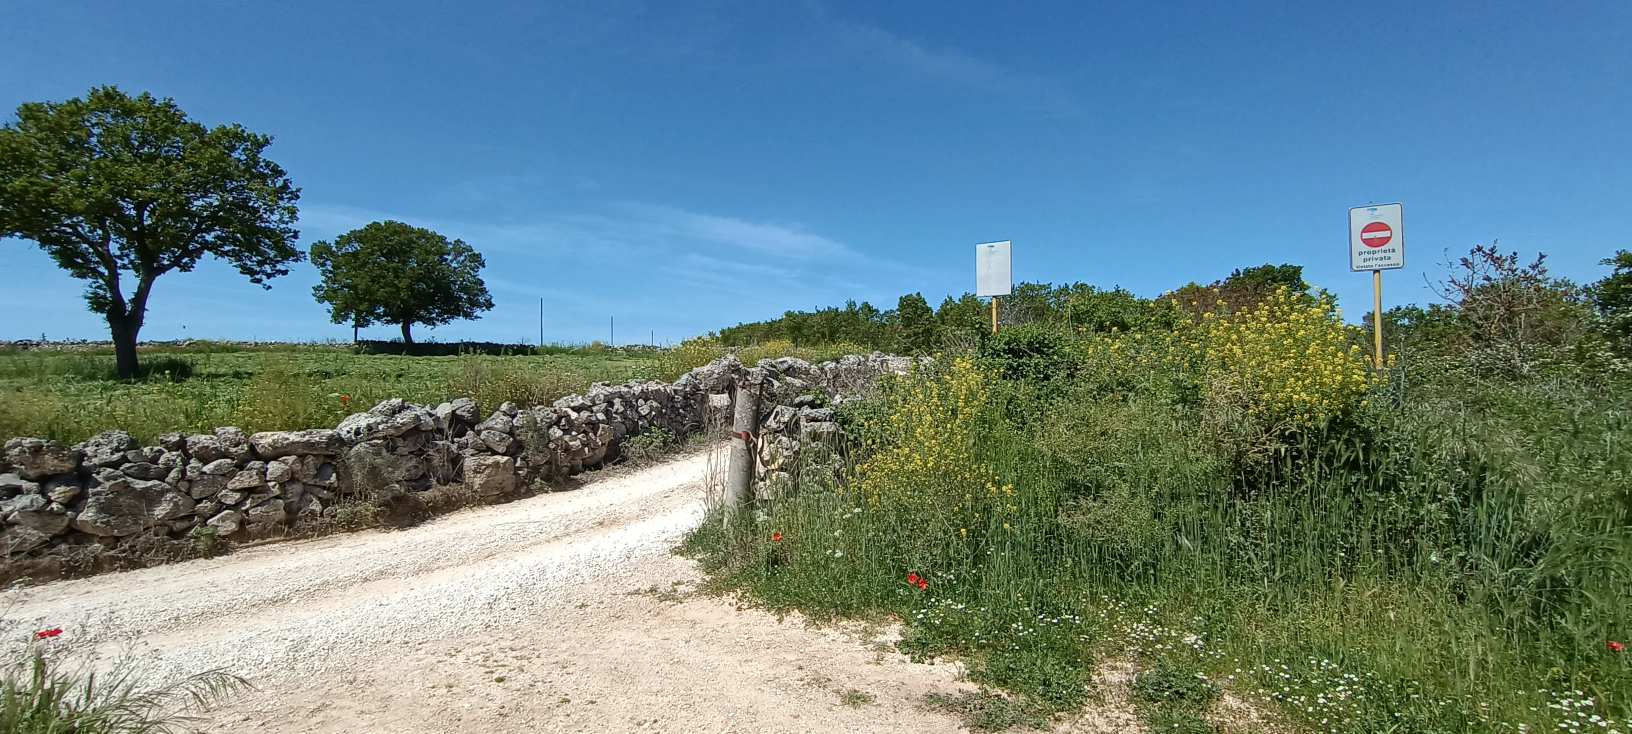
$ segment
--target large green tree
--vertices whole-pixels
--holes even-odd
[[[494,305],[479,272],[485,267],[485,258],[462,240],[450,240],[437,232],[395,221],[375,222],[341,235],[332,242],[322,241],[313,244],[310,257],[322,275],[322,282],[313,288],[316,299],[329,305],[333,323],[367,326],[377,323],[399,324],[403,341],[412,344],[412,324],[439,325],[458,319],[474,318]]]
[[[170,98],[158,99],[147,93],[132,97],[112,86],[93,88],[84,98],[19,105],[15,121],[0,128],[0,235],[33,240],[73,277],[86,281],[85,298],[91,310],[106,317],[115,347],[118,375],[129,378],[138,374],[136,345],[156,278],[171,271],[189,272],[207,255],[226,261],[256,285],[288,272],[287,265],[303,257],[295,245],[298,192],[282,168],[262,155],[272,139],[234,124],[210,128],[189,118]]]

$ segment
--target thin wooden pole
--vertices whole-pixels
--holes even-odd
[[[758,427],[758,408],[761,383],[757,375],[751,373],[735,384],[734,414],[725,491],[723,499],[723,521],[728,528],[740,510],[748,504],[756,450],[755,439]]]
[[[993,335],[997,334],[999,330],[999,296],[993,296],[991,303],[991,325]]]
[[[1382,275],[1381,270],[1373,270],[1374,298],[1374,311],[1373,315],[1375,368],[1380,371],[1385,368],[1385,362],[1383,348],[1382,305]]]

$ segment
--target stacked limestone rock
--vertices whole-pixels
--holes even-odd
[[[836,447],[844,434],[837,422],[834,406],[871,390],[882,374],[906,374],[915,367],[913,359],[876,354],[869,355],[849,355],[838,360],[814,365],[795,358],[765,359],[757,364],[765,406],[760,423],[756,477],[762,494],[773,494],[790,483],[808,447],[815,445]]]
[[[135,536],[184,539],[206,528],[219,537],[257,537],[286,526],[333,516],[344,502],[379,502],[455,483],[482,497],[501,497],[614,460],[622,438],[660,427],[676,438],[729,425],[733,384],[747,376],[762,381],[763,476],[782,470],[807,442],[838,434],[831,409],[818,406],[867,388],[882,374],[909,370],[911,361],[877,354],[815,365],[794,359],[764,360],[750,372],[732,355],[689,372],[671,385],[647,381],[616,385],[597,384],[584,394],[565,397],[551,405],[525,408],[506,402],[483,419],[474,400],[461,398],[431,408],[393,398],[343,420],[336,428],[248,434],[236,428],[220,428],[209,434],[160,436],[157,445],[143,447],[125,431],[107,431],[75,446],[37,438],[11,438],[0,455],[0,548],[9,560],[41,556],[62,548],[113,548]]]

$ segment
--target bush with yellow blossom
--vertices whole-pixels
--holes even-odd
[[[1253,306],[1231,314],[1208,313],[1180,340],[1202,382],[1207,415],[1217,425],[1230,427],[1232,434],[1246,430],[1270,439],[1314,427],[1361,406],[1373,384],[1373,376],[1359,347],[1351,342],[1332,299],[1324,294],[1313,297],[1281,287]]]
[[[978,456],[976,440],[994,419],[990,375],[968,357],[957,357],[936,377],[905,382],[890,399],[890,410],[875,435],[866,459],[857,466],[848,490],[870,509],[898,512],[924,522],[942,522],[966,539],[972,527],[983,527],[1012,508],[1015,489],[1001,482],[995,469]]]

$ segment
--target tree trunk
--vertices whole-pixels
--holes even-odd
[[[414,344],[410,329],[412,321],[403,321],[401,324],[401,332],[404,345],[409,345]]]
[[[140,324],[131,324],[133,320],[123,314],[108,313],[108,319],[115,351],[117,375],[119,379],[132,379],[138,376],[139,371],[136,345]]]
[[[117,283],[110,290],[114,296],[107,312],[107,316],[115,349],[117,376],[121,379],[134,379],[140,376],[137,353],[138,334],[145,321],[146,305],[156,274],[147,274],[140,277],[135,293],[128,303],[118,296]]]

